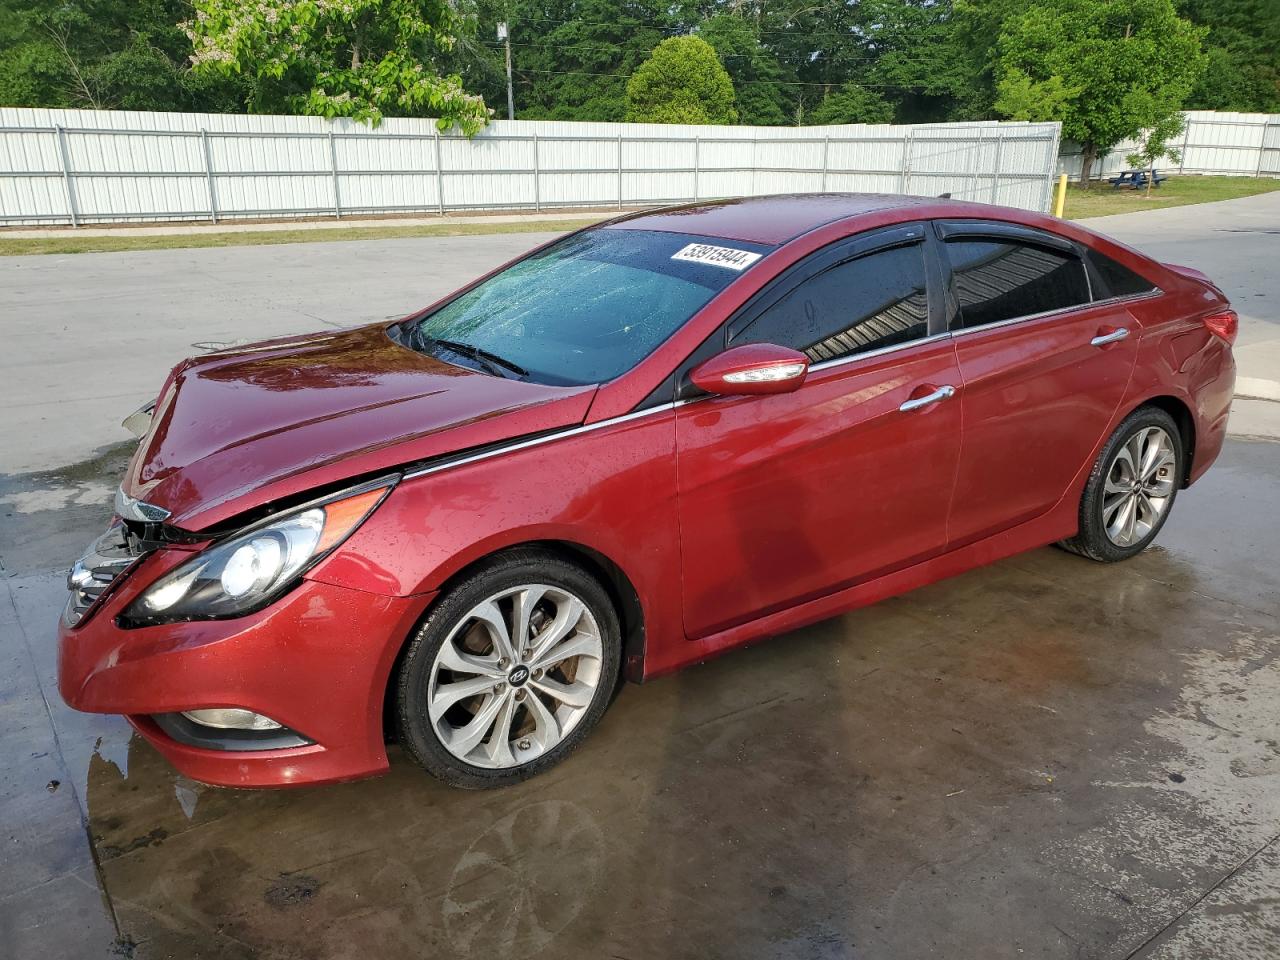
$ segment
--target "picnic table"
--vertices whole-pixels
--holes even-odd
[[[1117,176],[1109,179],[1114,189],[1126,188],[1139,189],[1146,186],[1150,175],[1153,186],[1158,188],[1168,177],[1159,174],[1158,170],[1153,169],[1149,171],[1145,170],[1132,170],[1123,172]]]

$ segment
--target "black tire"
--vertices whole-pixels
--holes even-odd
[[[452,786],[469,789],[497,788],[524,781],[563,761],[591,732],[609,705],[618,683],[621,654],[621,632],[617,612],[604,587],[587,571],[559,554],[536,548],[520,548],[502,554],[468,574],[439,599],[412,636],[401,659],[396,679],[394,712],[402,744],[412,758],[435,777]],[[452,754],[438,737],[427,708],[431,671],[441,647],[460,620],[489,596],[528,583],[546,584],[571,593],[584,603],[598,626],[602,642],[600,673],[591,703],[572,729],[558,743],[534,759],[517,766],[497,769],[473,765]]]
[[[1077,535],[1057,544],[1060,548],[1098,562],[1110,563],[1128,559],[1143,551],[1156,537],[1172,510],[1184,473],[1185,454],[1179,428],[1171,416],[1161,409],[1144,405],[1131,413],[1117,428],[1099,455],[1085,485],[1079,508],[1079,526]],[[1170,438],[1175,456],[1172,491],[1163,510],[1147,535],[1129,545],[1119,546],[1109,537],[1103,520],[1104,488],[1108,474],[1121,449],[1140,431],[1153,427],[1161,428]]]

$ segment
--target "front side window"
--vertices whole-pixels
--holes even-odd
[[[769,246],[668,232],[602,228],[576,234],[514,264],[425,317],[402,325],[399,335],[407,345],[455,363],[545,383],[569,385],[605,382],[625,373],[667,339],[716,295],[771,250]]]
[[[921,242],[874,252],[834,266],[802,282],[734,338],[733,344],[767,342],[798,349],[817,363],[894,345],[925,337],[928,324],[926,273]]]
[[[1088,304],[1091,298],[1083,263],[1075,254],[1015,241],[966,239],[946,242],[946,250],[951,266],[960,307],[958,327],[971,328]]]

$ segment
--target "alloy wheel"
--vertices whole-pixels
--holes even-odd
[[[459,620],[441,646],[432,665],[427,694],[429,719],[438,740],[453,756],[473,766],[500,769],[520,766],[550,751],[573,730],[594,701],[602,672],[603,644],[600,628],[587,605],[570,591],[544,584],[525,584],[493,594],[475,606]]]
[[[1157,527],[1174,494],[1177,457],[1172,439],[1164,429],[1153,426],[1139,429],[1117,451],[1108,469],[1105,481],[1102,508],[1103,525],[1109,540],[1118,547],[1129,547],[1144,540]]]

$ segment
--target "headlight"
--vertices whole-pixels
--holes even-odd
[[[333,550],[354,531],[394,485],[380,480],[378,485],[343,494],[274,517],[205,550],[152,584],[127,609],[122,617],[128,624],[139,625],[186,620],[215,619],[244,615],[262,607],[296,584],[303,572]]]

